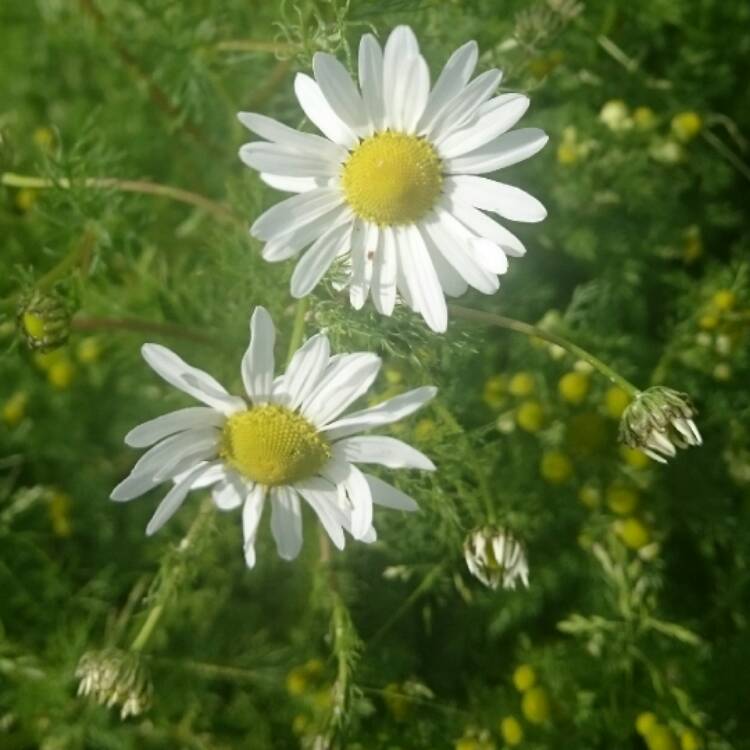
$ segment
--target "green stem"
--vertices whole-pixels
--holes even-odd
[[[295,315],[287,355],[286,364],[289,364],[294,354],[301,344],[304,335],[305,319],[308,307],[308,297],[303,297],[297,301],[295,309]]]
[[[576,344],[560,336],[528,323],[507,317],[457,305],[449,305],[449,309],[457,317],[467,320],[510,330],[531,337],[541,339],[560,347],[577,357],[586,361],[613,383],[625,391],[633,398],[639,395],[640,390],[603,361]]]
[[[52,179],[6,172],[0,177],[0,181],[3,185],[17,188],[46,189],[54,188],[69,189],[73,187],[82,187],[90,189],[111,189],[126,192],[154,195],[190,205],[206,211],[219,221],[245,227],[245,221],[226,206],[202,195],[190,191],[145,180],[124,180],[107,177],[97,177],[83,178],[79,181],[72,181],[66,178]]]
[[[216,347],[220,346],[220,337],[178,325],[131,318],[109,318],[87,317],[75,317],[71,323],[71,329],[80,332],[86,332],[118,330],[132,332],[152,333],[164,336],[183,339],[204,345]]]

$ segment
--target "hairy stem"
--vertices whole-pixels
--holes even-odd
[[[214,347],[220,346],[220,337],[175,324],[166,323],[130,318],[82,317],[75,317],[71,323],[71,329],[80,332],[109,331],[116,330],[143,333],[152,333],[174,338],[184,339],[192,342]]]

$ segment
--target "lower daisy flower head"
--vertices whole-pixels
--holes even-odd
[[[372,386],[382,362],[372,353],[331,354],[328,339],[321,333],[310,338],[293,356],[284,375],[274,377],[275,328],[265,308],[257,307],[252,315],[250,344],[242,360],[241,373],[247,399],[229,394],[213,377],[189,365],[166,347],[148,343],[141,348],[145,360],[165,381],[205,404],[173,411],[136,427],[126,435],[125,442],[136,449],[149,447],[128,476],[110,494],[114,501],[130,501],[164,482],[174,483],[147,526],[147,534],[154,534],[180,508],[190,490],[210,488],[216,506],[222,510],[242,509],[245,560],[251,568],[255,562],[255,537],[265,504],[271,504],[271,528],[280,557],[290,560],[297,556],[302,546],[302,501],[311,506],[337,548],[345,546],[344,530],[361,541],[374,541],[373,503],[410,512],[418,508],[412,498],[378,478],[359,469],[357,464],[378,464],[391,468],[435,469],[431,461],[418,450],[392,437],[359,434],[410,415],[435,396],[435,387],[419,387],[375,406],[343,415],[344,411]]]
[[[390,315],[398,298],[421,315],[432,329],[441,333],[447,326],[446,294],[460,297],[470,286],[490,295],[500,287],[498,277],[508,270],[508,257],[526,253],[520,240],[485,211],[511,221],[538,222],[547,215],[541,203],[523,190],[481,176],[530,158],[544,146],[548,137],[538,128],[511,130],[528,108],[529,98],[519,94],[494,95],[503,74],[491,69],[471,79],[479,57],[476,42],[469,42],[454,52],[431,88],[429,71],[412,29],[399,25],[382,48],[372,34],[364,34],[359,45],[358,87],[336,57],[320,52],[313,57],[314,78],[298,73],[294,91],[307,117],[323,135],[300,132],[257,113],[239,113],[240,122],[263,139],[243,145],[239,157],[271,187],[296,194],[269,209],[254,222],[250,232],[265,244],[262,257],[273,263],[303,254],[290,281],[294,297],[306,296],[317,284],[337,257],[347,261],[350,302],[360,309],[370,296],[379,313]]]
[[[471,574],[488,587],[494,590],[501,586],[507,589],[514,589],[519,579],[527,588],[529,570],[525,552],[521,543],[506,529],[486,526],[472,531],[464,542],[464,554],[467,565]]]

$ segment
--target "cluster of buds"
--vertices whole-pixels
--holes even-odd
[[[528,564],[523,546],[508,530],[490,526],[483,526],[470,533],[464,543],[464,554],[467,565],[471,574],[488,587],[494,590],[501,586],[507,589],[515,589],[518,579],[528,588]]]
[[[148,673],[139,655],[117,649],[103,649],[105,650],[88,652],[81,657],[74,676],[79,679],[78,695],[89,696],[99,704],[111,708],[119,706],[121,719],[142,714],[150,707],[153,689]]]
[[[17,317],[18,328],[28,347],[32,350],[44,352],[48,352],[58,348],[65,344],[70,335],[71,325],[71,310],[65,299],[58,294],[34,290],[23,298],[18,308]]]
[[[702,438],[693,420],[696,412],[687,395],[658,385],[640,393],[624,412],[620,424],[619,439],[628,446],[641,450],[654,460],[663,463],[676,455],[676,449],[702,445]]]

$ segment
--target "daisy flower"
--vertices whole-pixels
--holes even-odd
[[[351,305],[359,310],[370,296],[378,312],[390,316],[398,296],[437,332],[445,331],[448,322],[445,295],[460,296],[470,286],[487,294],[495,293],[508,266],[508,256],[522,256],[526,250],[518,238],[486,212],[514,221],[539,222],[547,215],[542,203],[521,189],[480,176],[525,160],[540,150],[548,139],[542,130],[531,128],[509,131],[526,111],[530,100],[521,94],[494,95],[502,72],[492,68],[471,79],[479,53],[472,40],[454,52],[431,89],[429,71],[411,28],[401,25],[390,34],[383,51],[372,34],[363,35],[359,49],[359,89],[336,57],[317,52],[313,60],[314,78],[298,73],[294,91],[305,114],[324,136],[297,131],[261,114],[239,113],[239,120],[264,140],[243,145],[239,157],[273,188],[297,194],[266,210],[252,225],[251,234],[265,243],[262,257],[271,262],[287,260],[305,250],[291,277],[291,294],[299,299],[311,292],[337,257],[345,259]]]
[[[297,557],[302,545],[301,501],[309,504],[336,546],[344,548],[344,529],[361,541],[374,541],[373,503],[410,512],[418,508],[413,499],[375,476],[361,471],[356,464],[378,464],[391,468],[435,469],[431,461],[418,450],[392,437],[359,434],[408,416],[435,396],[435,387],[420,387],[374,406],[344,415],[344,411],[370,388],[380,370],[381,360],[371,352],[331,355],[328,339],[323,333],[313,336],[294,354],[284,375],[274,378],[274,326],[266,309],[257,306],[250,321],[251,342],[241,362],[241,375],[248,400],[228,393],[219,382],[206,373],[191,366],[167,348],[153,343],[142,346],[143,358],[163,380],[204,404],[171,412],[137,426],[126,435],[125,443],[134,448],[150,448],[111,494],[113,501],[130,501],[162,483],[174,482],[147,526],[146,534],[154,534],[180,508],[190,490],[211,487],[213,501],[220,510],[242,509],[245,560],[250,568],[255,564],[254,540],[266,501],[271,504],[271,529],[280,556],[288,561]]]

